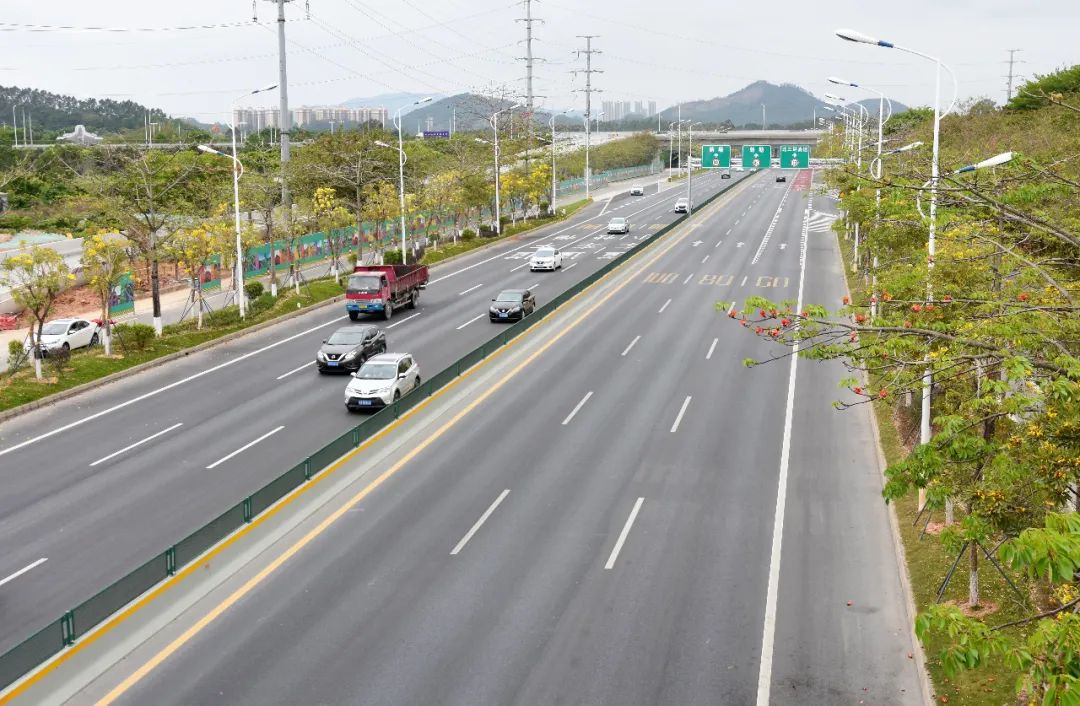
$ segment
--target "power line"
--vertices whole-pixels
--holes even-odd
[[[249,26],[254,22],[245,21],[241,22],[159,27],[115,27],[93,26],[57,25],[46,25],[0,22],[0,31],[7,32],[25,31],[30,32],[95,32],[118,33],[140,33],[186,31],[213,29],[225,29]]]

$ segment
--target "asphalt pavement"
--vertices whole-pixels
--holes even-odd
[[[357,423],[358,418],[345,413],[342,396],[348,378],[317,375],[312,361],[316,349],[335,327],[349,325],[342,305],[337,304],[0,424],[0,628],[0,653],[198,528]],[[504,287],[535,287],[538,304],[550,299],[675,218],[672,207],[685,188],[681,184],[657,194],[651,188],[644,197],[619,196],[588,207],[572,218],[435,269],[417,310],[400,312],[389,322],[375,321],[387,330],[389,349],[414,353],[427,378],[496,333],[486,316],[488,300]],[[564,251],[564,269],[555,273],[530,273],[526,264],[533,248],[552,243]],[[696,202],[728,182],[715,174],[693,180]],[[605,225],[610,215],[629,217],[633,227],[629,236],[607,235]]]
[[[910,631],[868,417],[832,410],[839,371],[807,361],[743,368],[742,359],[776,354],[778,348],[743,331],[714,304],[754,296],[831,303],[844,293],[834,236],[816,227],[805,183],[760,178],[722,208],[673,232],[671,247],[577,324],[570,324],[552,349],[514,369],[513,377],[417,454],[282,563],[262,555],[237,580],[255,583],[240,600],[215,608],[210,619],[190,614],[161,661],[128,660],[118,703],[201,704],[909,704],[922,703]]]

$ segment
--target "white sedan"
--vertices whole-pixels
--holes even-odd
[[[562,254],[558,249],[550,247],[542,247],[535,251],[529,260],[530,271],[547,270],[554,271],[563,267],[563,258]]]
[[[42,330],[41,341],[42,353],[47,356],[51,353],[59,351],[68,351],[78,348],[97,345],[99,341],[98,325],[94,322],[82,319],[61,319],[46,322]],[[24,350],[28,352],[34,347],[34,341],[37,334],[36,330],[24,341]]]

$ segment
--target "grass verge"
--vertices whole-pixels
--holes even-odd
[[[490,244],[566,219],[591,202],[589,199],[583,199],[558,209],[557,216],[540,218],[528,221],[523,221],[511,226],[506,227],[500,236],[492,238],[484,238],[477,236],[469,240],[458,239],[456,243],[441,244],[437,250],[429,250],[425,252],[422,263],[430,265]]]
[[[938,656],[945,643],[940,637],[923,643],[934,693],[938,703],[967,706],[1016,703],[1015,685],[1018,674],[1000,658],[992,658],[980,669],[960,673],[951,678],[946,675]],[[956,555],[948,550],[937,537],[923,532],[926,519],[925,513],[916,524],[918,497],[913,493],[894,503],[916,608],[920,612],[935,603],[940,586]],[[909,407],[902,402],[872,404],[887,465],[899,462],[907,455],[918,428],[919,402],[916,398]],[[984,556],[980,556],[980,602],[998,605],[997,611],[985,619],[989,625],[996,625],[1009,622],[1031,614],[1028,596],[1028,584],[1023,577],[1010,571],[1008,575],[1024,594],[1023,600],[1017,596]],[[851,270],[853,242],[840,237],[838,242],[843,261],[846,280],[854,303],[867,305],[866,284]],[[942,600],[966,603],[969,574],[966,554],[953,576]],[[1022,640],[1027,634],[1023,628],[1011,628],[1009,637]],[[935,522],[943,519],[939,512],[931,518]]]
[[[106,357],[102,346],[73,352],[65,366],[58,371],[50,360],[43,361],[43,381],[35,380],[32,364],[25,365],[18,370],[0,375],[0,411],[5,411],[78,386],[176,352],[182,351],[286,314],[297,309],[327,300],[343,293],[343,288],[331,278],[310,280],[297,294],[290,290],[278,297],[269,308],[240,321],[235,305],[214,312],[214,321],[205,321],[202,330],[196,330],[194,321],[190,320],[164,327],[162,337],[151,340],[143,350],[126,349],[122,342],[114,340],[113,357]]]

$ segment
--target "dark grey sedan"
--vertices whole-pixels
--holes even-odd
[[[373,325],[340,327],[325,341],[316,355],[316,363],[320,373],[333,372],[353,372],[359,369],[367,359],[374,355],[385,352],[387,348],[385,333]]]
[[[534,295],[528,289],[511,289],[502,291],[497,297],[493,298],[489,311],[489,317],[492,322],[520,320],[534,311],[536,306]]]

